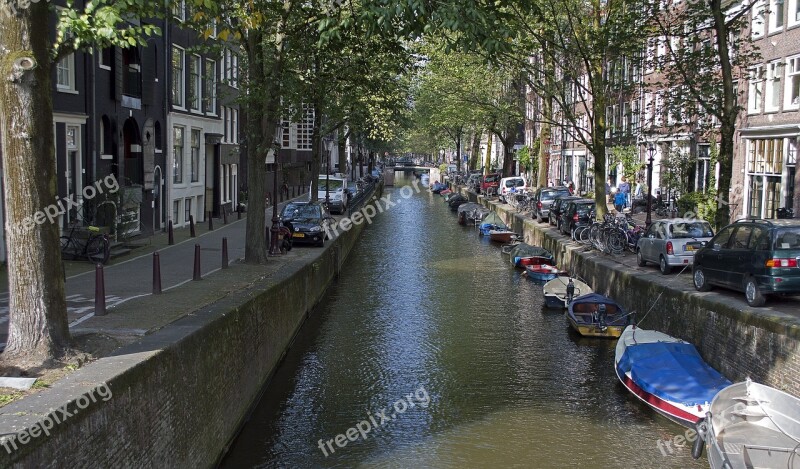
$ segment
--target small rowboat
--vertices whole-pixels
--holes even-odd
[[[705,363],[693,345],[681,340],[657,331],[641,329],[631,325],[624,330],[616,346],[615,355],[615,366],[617,375],[623,386],[638,398],[657,412],[678,424],[692,428],[705,416],[709,404],[719,392],[732,384],[718,372]]]
[[[539,265],[544,264],[551,265],[555,265],[555,261],[549,256],[531,256],[527,257],[519,257],[515,258],[515,265],[523,268],[528,265]]]
[[[593,290],[585,283],[577,279],[570,277],[558,277],[544,284],[543,291],[545,302],[547,307],[561,309],[566,308],[573,298],[593,292]]]
[[[510,231],[507,226],[502,220],[495,212],[491,212],[484,218],[479,226],[479,234],[482,236],[490,236],[490,231]]]
[[[541,281],[549,281],[561,275],[567,275],[567,272],[559,269],[555,266],[550,264],[533,264],[529,265],[525,265],[527,279]]]
[[[619,338],[628,323],[628,316],[622,307],[612,299],[596,293],[591,293],[575,298],[568,306],[567,317],[571,326],[582,336],[592,337]]]
[[[703,443],[707,442],[708,448],[707,455],[712,469],[731,468],[797,468],[800,464],[797,460],[800,437],[800,399],[785,392],[748,380],[731,385],[717,393],[710,406],[710,421],[706,420],[697,424],[700,437],[695,442],[692,452],[692,457],[699,458],[702,453]]]
[[[508,230],[489,230],[490,240],[496,242],[504,243],[508,243],[517,236],[515,232]]]

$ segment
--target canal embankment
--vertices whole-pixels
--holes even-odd
[[[694,344],[706,361],[734,382],[749,378],[800,397],[800,306],[795,298],[775,298],[762,308],[751,308],[743,301],[743,294],[719,289],[705,293],[697,292],[692,285],[690,271],[663,276],[653,266],[637,267],[634,255],[611,256],[573,242],[554,228],[517,213],[510,206],[478,196],[461,188],[463,194],[497,212],[514,231],[523,235],[526,243],[544,247],[554,254],[558,265],[584,280],[598,292],[614,298],[630,311],[635,311],[642,327],[661,331]]]
[[[153,329],[145,337],[75,371],[47,389],[3,407],[0,413],[0,467],[210,467],[220,457],[246,418],[310,312],[336,278],[367,223],[353,224],[321,248],[297,248],[283,259],[271,259],[268,266],[238,266],[192,284],[163,302],[192,304],[207,291],[225,287],[225,295],[208,304],[198,303],[180,318]],[[156,315],[160,297],[152,296],[146,306]],[[223,280],[248,275],[244,288],[241,282],[222,285]],[[382,185],[378,185],[373,196],[380,196]]]

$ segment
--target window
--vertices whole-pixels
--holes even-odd
[[[234,108],[230,108],[231,118],[231,143],[239,143],[238,124],[238,109]]]
[[[200,110],[201,102],[201,59],[199,55],[194,55],[190,58],[189,65],[189,88],[188,99],[191,110]]]
[[[191,182],[198,182],[199,178],[200,158],[200,147],[201,129],[192,129],[191,134],[191,155],[190,168]]]
[[[731,238],[729,244],[728,248],[733,249],[747,249],[748,244],[750,236],[753,230],[753,225],[740,225]]]
[[[769,174],[781,174],[783,170],[784,156],[784,141],[781,137],[776,139],[754,139],[749,141],[748,168],[748,172],[752,173]]]
[[[74,53],[72,53],[60,60],[57,65],[57,90],[62,91],[75,91],[75,78]]]
[[[757,113],[761,111],[763,95],[763,91],[764,81],[763,77],[764,73],[764,68],[761,64],[750,69],[749,80],[748,107],[748,113]]]
[[[231,71],[232,75],[231,80],[231,86],[238,89],[238,55],[232,52],[232,64]]]
[[[205,64],[204,88],[203,92],[204,112],[211,114],[216,114],[216,63],[214,60],[206,59]]]
[[[771,32],[780,30],[783,28],[785,20],[785,11],[784,0],[770,0],[770,12],[769,31]]]
[[[798,109],[800,106],[800,55],[788,58],[786,62],[786,87],[784,109]]]
[[[176,200],[173,202],[173,206],[172,219],[175,224],[179,224],[181,221],[178,220],[178,216],[180,212],[180,200]]]
[[[771,63],[767,64],[767,69],[765,97],[765,111],[777,111],[780,105],[781,91],[781,79],[783,63],[782,61],[776,61]]]
[[[765,29],[765,23],[764,19],[765,13],[765,4],[764,0],[758,0],[755,4],[751,12],[752,17],[751,26],[751,36],[754,38],[758,38],[764,35]]]
[[[303,108],[303,112],[297,125],[297,143],[296,148],[299,150],[312,150],[312,138],[314,122],[314,110],[313,106],[304,103]]]
[[[111,70],[112,65],[114,56],[114,47],[110,46],[105,48],[100,51],[99,64],[100,68],[108,70]]]
[[[788,26],[792,26],[800,24],[800,0],[788,0]]]
[[[179,184],[182,183],[183,169],[184,130],[183,127],[174,127],[173,132],[173,183]]]
[[[188,198],[184,199],[184,219],[185,221],[189,221],[191,216],[192,216],[192,209],[191,211],[192,204],[192,200],[191,198]]]
[[[174,107],[184,108],[184,85],[185,81],[184,72],[184,50],[173,45],[172,56],[172,103]]]
[[[228,109],[226,106],[221,106],[221,114],[223,125],[223,142],[228,144],[229,140]]]
[[[174,0],[172,8],[172,13],[175,18],[180,21],[184,21],[185,17],[185,5],[184,0]]]

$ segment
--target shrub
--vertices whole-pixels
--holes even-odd
[[[694,217],[702,219],[713,223],[717,209],[716,191],[710,191],[708,192],[693,192],[685,194],[678,199],[677,204],[679,215],[683,216],[688,213],[694,214]]]

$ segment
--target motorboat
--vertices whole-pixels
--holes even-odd
[[[515,239],[519,236],[515,232],[508,230],[504,230],[489,230],[489,234],[491,241],[503,243],[508,243]]]
[[[628,315],[620,305],[612,299],[597,293],[591,293],[577,297],[568,304],[567,317],[570,324],[580,335],[590,337],[619,338],[628,323]]]
[[[479,226],[479,234],[482,236],[490,236],[490,230],[498,231],[502,230],[505,231],[509,231],[508,226],[502,220],[496,212],[491,212],[482,220]]]
[[[573,298],[593,292],[592,288],[582,281],[573,277],[565,277],[561,276],[547,282],[543,287],[543,292],[545,303],[548,308],[554,308],[561,309],[566,308]]]
[[[658,331],[642,329],[631,325],[626,327],[616,345],[615,358],[615,367],[618,378],[625,388],[640,400],[660,414],[681,425],[692,428],[706,415],[709,404],[719,392],[732,383],[704,361],[692,344]]]
[[[698,438],[693,446],[692,455],[696,458],[701,457],[704,443],[711,469],[768,468],[800,469],[800,399],[780,390],[748,380],[730,385],[717,393],[704,420],[698,423]]]
[[[520,260],[524,258],[541,257],[545,257],[553,260],[554,258],[553,254],[546,249],[538,246],[534,246],[522,242],[511,245],[503,246],[502,253],[507,253],[509,256],[510,263],[514,265],[520,265]],[[556,263],[552,261],[551,264]]]
[[[567,272],[559,269],[554,265],[550,264],[529,264],[531,265],[524,265],[528,279],[539,281],[549,281],[561,275],[567,275]]]

